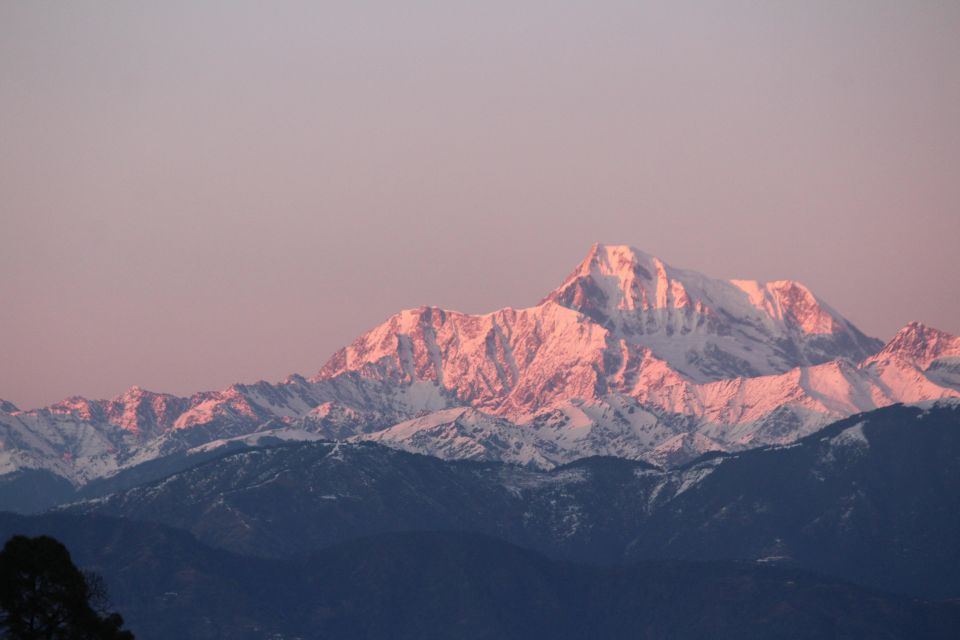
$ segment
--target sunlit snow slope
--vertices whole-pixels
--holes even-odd
[[[534,307],[473,315],[429,307],[402,311],[333,355],[313,379],[293,376],[277,384],[262,382],[181,398],[134,388],[112,400],[69,399],[43,409],[22,411],[9,403],[0,404],[0,474],[43,468],[79,484],[168,454],[240,440],[254,444],[267,435],[288,439],[372,439],[395,447],[450,458],[493,459],[545,467],[596,454],[642,459],[661,464],[680,463],[710,450],[734,450],[774,443],[788,443],[840,417],[896,403],[960,397],[960,339],[915,322],[907,325],[887,345],[866,336],[803,285],[790,281],[724,281],[674,267],[628,246],[596,245],[568,278]]]

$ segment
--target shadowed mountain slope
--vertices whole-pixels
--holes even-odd
[[[110,519],[59,515],[27,518],[0,513],[0,537],[16,533],[53,535],[66,543],[78,565],[104,574],[116,607],[122,611],[137,637],[146,640],[176,637],[253,639],[258,638],[468,638],[750,638],[819,639],[853,637],[930,639],[951,638],[960,623],[960,607],[937,604],[881,593],[798,571],[750,564],[661,562],[604,568],[559,562],[491,538],[463,533],[424,533],[388,534],[349,542],[307,557],[285,560],[247,558],[206,547],[184,533],[162,527]]]
[[[792,445],[708,458],[668,472],[643,463],[611,458],[587,459],[546,472],[493,463],[447,462],[369,444],[299,444],[234,453],[153,483],[68,508],[72,513],[95,513],[155,521],[189,530],[209,544],[247,554],[274,556],[310,552],[363,535],[402,530],[467,530],[492,535],[560,557],[598,562],[664,558],[758,560],[807,568],[887,589],[932,597],[960,597],[960,461],[960,408],[952,404],[925,408],[895,406],[850,418]]]

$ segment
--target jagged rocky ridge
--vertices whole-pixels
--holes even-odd
[[[264,438],[374,440],[390,446],[451,459],[500,460],[546,468],[591,455],[608,455],[676,465],[711,450],[729,451],[790,442],[844,416],[896,403],[960,397],[960,339],[915,322],[907,325],[886,345],[868,337],[798,282],[722,281],[672,267],[631,247],[596,245],[563,284],[535,307],[474,315],[428,307],[400,312],[332,356],[315,377],[292,376],[277,384],[262,382],[182,398],[134,388],[110,401],[75,397],[42,409],[23,411],[6,402],[0,408],[0,473],[12,482],[22,470],[47,470],[78,485],[175,453],[215,447],[233,439],[254,444]]]

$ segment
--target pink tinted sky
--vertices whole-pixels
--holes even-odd
[[[801,280],[866,331],[885,339],[912,318],[960,333],[960,4],[953,2],[544,2],[2,3],[0,12],[0,397],[29,408],[73,394],[110,397],[131,385],[181,393],[317,370],[332,351],[400,308],[431,304],[473,312],[533,304],[562,280],[595,241],[633,244],[674,264],[721,277]]]

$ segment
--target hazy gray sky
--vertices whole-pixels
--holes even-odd
[[[76,394],[107,398],[134,384],[177,394],[318,369],[332,351],[400,309],[428,303],[471,312],[532,305],[563,280],[595,241],[632,244],[673,264],[722,277],[800,280],[869,333],[885,339],[911,319],[960,333],[960,3],[954,1],[640,2],[455,2],[4,2],[0,5],[0,396],[27,408]]]

